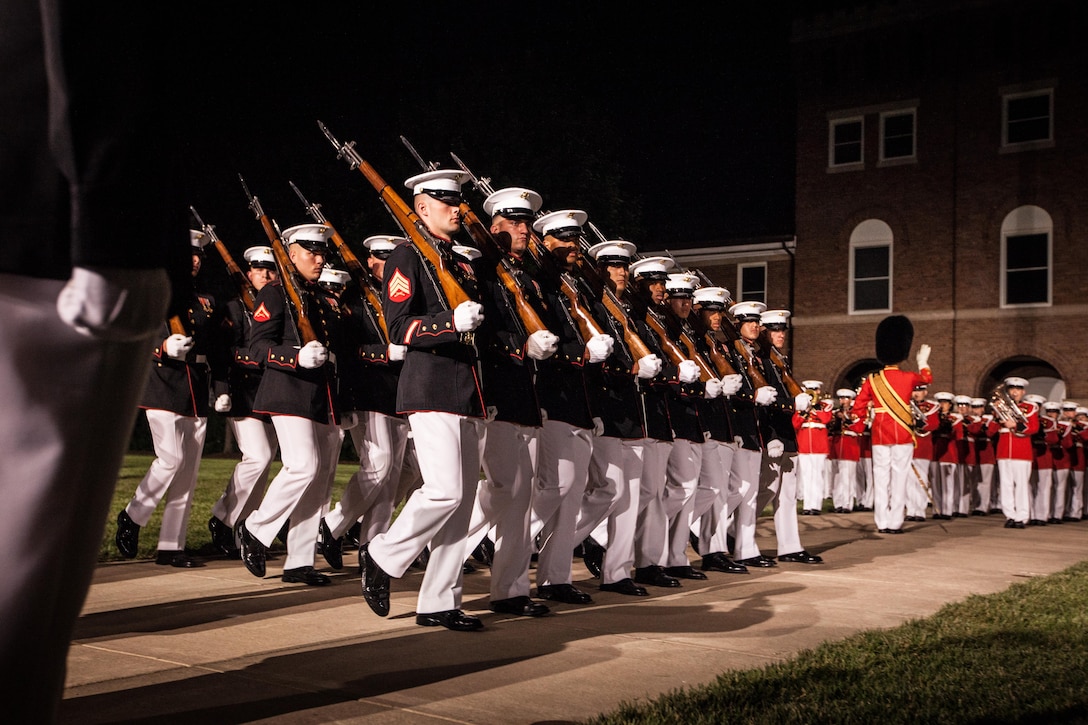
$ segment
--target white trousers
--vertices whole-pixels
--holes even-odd
[[[876,445],[872,446],[874,523],[878,529],[889,529],[894,530],[902,528],[905,515],[905,500],[908,477],[913,475],[911,468],[914,447],[912,443],[893,445]]]
[[[859,459],[857,469],[857,498],[861,505],[868,508],[874,507],[874,490],[873,486],[874,480],[874,464],[872,456],[864,456]]]
[[[844,508],[851,511],[855,503],[857,490],[856,482],[857,474],[857,461],[852,460],[834,459],[832,463],[832,500],[834,508]]]
[[[169,411],[150,409],[145,411],[152,437],[156,456],[125,509],[133,522],[140,526],[146,526],[159,503],[165,501],[157,549],[180,552],[184,548],[193,492],[195,488],[206,434],[207,418],[179,415]]]
[[[1068,511],[1069,517],[1080,518],[1083,516],[1085,495],[1084,487],[1085,479],[1085,470],[1073,469],[1071,473],[1072,484],[1069,488],[1070,492]]]
[[[423,484],[411,494],[400,513],[386,532],[378,534],[371,540],[368,551],[375,562],[391,576],[400,578],[425,547],[430,546],[430,556],[417,599],[417,613],[433,613],[461,608],[462,578],[465,557],[465,542],[480,472],[479,449],[483,420],[443,412],[421,412],[408,415]]]
[[[540,429],[502,421],[492,421],[485,424],[481,443],[484,478],[479,480],[463,556],[466,560],[490,531],[496,548],[490,570],[490,596],[493,601],[530,595],[529,569],[533,547],[529,532],[533,485],[537,465]]]
[[[0,591],[0,671],[5,673],[0,689],[2,700],[17,704],[26,721],[50,722],[63,692],[69,638],[94,572],[115,486],[137,413],[137,405],[149,374],[157,326],[141,339],[125,342],[108,342],[80,335],[58,318],[55,302],[64,282],[0,273],[0,389],[5,397],[0,409],[0,450],[5,454],[0,476],[0,566],[6,580]],[[152,309],[165,306],[169,290],[163,286],[160,299],[141,301]]]
[[[1030,519],[1046,521],[1050,510],[1050,504],[1053,473],[1053,468],[1045,468],[1041,469],[1035,468],[1032,472],[1030,480],[1031,502],[1031,512]]]
[[[1017,522],[1026,524],[1031,516],[1031,494],[1030,489],[1032,473],[1032,462],[1028,460],[1004,459],[998,458],[997,465],[1001,494],[1001,505],[1002,511],[1006,518]]]
[[[667,534],[665,566],[671,567],[689,565],[690,561],[686,553],[699,480],[702,467],[705,444],[678,439],[673,442],[668,458],[666,469],[666,486],[664,496],[664,509],[667,522]]]
[[[410,426],[406,419],[373,411],[359,411],[359,423],[349,430],[355,449],[359,456],[359,466],[346,485],[340,500],[325,516],[326,524],[334,538],[339,538],[359,520],[363,519],[360,534],[360,542],[368,542],[376,535],[388,529],[397,500],[397,490]]]
[[[823,503],[825,483],[825,466],[827,454],[797,454],[797,475],[800,480],[799,488],[803,496],[803,509],[821,511]]]
[[[278,446],[274,425],[254,417],[231,417],[228,421],[241,454],[241,459],[234,469],[231,477],[223,493],[212,509],[212,514],[232,529],[237,522],[244,519],[259,505]]]
[[[1067,489],[1070,471],[1068,468],[1054,468],[1052,475],[1051,505],[1050,518],[1062,519],[1066,514],[1066,509]]]
[[[666,546],[668,526],[664,503],[664,494],[666,482],[666,474],[669,456],[673,442],[648,438],[641,439],[643,450],[643,464],[638,483],[639,494],[637,527],[635,537],[635,568],[641,568],[655,565],[664,566],[666,561]]]
[[[912,458],[913,469],[907,479],[905,501],[906,515],[925,518],[929,501],[929,496],[922,484],[923,481],[926,486],[930,485],[929,475],[931,464],[930,459]]]
[[[776,459],[764,454],[761,460],[760,491],[757,501],[757,513],[763,510],[768,502],[772,504],[778,556],[799,552],[803,550],[800,540],[797,510],[798,472],[798,464],[802,456],[797,454],[784,454]]]
[[[594,438],[591,431],[559,421],[546,420],[541,428],[537,480],[533,494],[530,535],[540,541],[536,575],[537,586],[571,583],[571,567],[574,548],[578,542],[575,538],[575,526],[587,483]]]
[[[991,463],[982,463],[977,465],[976,482],[975,489],[976,493],[973,503],[974,509],[988,513],[992,505],[991,503],[994,498],[993,483],[995,464]]]
[[[732,468],[739,446],[735,443],[718,442],[715,450],[720,466],[717,476],[712,472],[700,479],[700,491],[697,495],[696,509],[693,513],[693,532],[698,538],[698,552],[702,557],[713,553],[729,553],[727,525],[741,499],[737,487],[740,481],[731,475]],[[711,452],[709,461],[704,453],[704,469],[708,466],[715,454]]]
[[[730,505],[735,517],[735,559],[741,560],[760,556],[760,551],[756,542],[757,500],[762,451],[754,451],[739,447],[732,458],[730,490],[735,503]]]
[[[591,534],[597,542],[606,547],[602,565],[602,583],[614,583],[630,576],[635,559],[635,539],[637,527],[640,491],[638,485],[643,465],[644,449],[643,440],[626,440],[610,437],[598,437],[594,439],[590,465],[589,482],[576,525],[575,540],[580,541]]]
[[[244,521],[247,531],[266,547],[270,545],[289,518],[287,556],[283,566],[284,570],[313,566],[321,511],[328,499],[332,472],[335,468],[339,454],[341,440],[339,427],[296,416],[272,415],[272,421],[279,443],[282,467],[270,483],[260,505]]]

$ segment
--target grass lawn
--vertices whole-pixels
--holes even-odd
[[[847,639],[806,650],[782,664],[721,675],[713,685],[670,693],[648,703],[629,704],[589,721],[589,725],[647,724],[792,723],[1088,723],[1088,562],[1082,562],[1060,573],[1016,584],[1002,593],[975,596],[946,606],[929,618],[911,621],[893,629],[860,633]]]

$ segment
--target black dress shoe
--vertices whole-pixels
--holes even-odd
[[[799,513],[804,516],[808,516],[812,514],[811,510],[807,509],[802,509]]]
[[[974,516],[986,516],[989,514],[985,511],[977,509],[971,511],[971,515]]]
[[[726,573],[748,573],[748,568],[735,562],[723,553],[713,553],[703,557],[701,568],[704,571],[716,571]]]
[[[643,597],[648,596],[647,590],[637,584],[629,578],[625,578],[613,583],[602,583],[600,586],[601,591],[616,593],[625,595]]]
[[[1025,525],[1023,522],[1016,521],[1014,524],[1013,528],[1020,529],[1025,529]]]
[[[239,532],[238,536],[241,552],[241,558],[248,571],[256,577],[263,578],[266,572],[266,564],[267,548],[249,532],[244,520],[238,523]]]
[[[707,576],[700,571],[696,570],[688,564],[687,566],[681,566],[665,567],[664,572],[668,575],[679,579],[702,580],[706,580]]]
[[[425,571],[429,562],[429,556],[430,554],[429,547],[424,547],[411,566],[418,569]]]
[[[316,571],[313,566],[305,566],[292,569],[284,570],[281,577],[281,581],[288,583],[299,583],[311,586],[321,586],[331,584],[331,578],[324,574]]]
[[[345,546],[349,549],[358,549],[361,544],[360,538],[361,534],[361,522],[357,522],[350,527],[345,534],[344,539]]]
[[[1031,519],[1027,522],[1029,526],[1045,526],[1046,522],[1042,520],[1038,519]]]
[[[1002,513],[1002,509],[1000,508],[993,508],[989,509],[989,514],[998,514]]]
[[[761,555],[752,557],[746,559],[738,560],[737,563],[746,566],[751,567],[768,568],[776,566],[777,564],[774,560],[764,556]]]
[[[220,551],[225,555],[232,558],[238,556],[239,551],[234,538],[233,530],[217,517],[213,516],[208,520],[208,528],[211,534],[213,547]]]
[[[115,539],[116,545],[122,556],[127,559],[132,559],[137,555],[140,526],[134,523],[125,510],[122,510],[117,517],[117,529]]]
[[[367,544],[359,549],[359,556],[362,573],[361,577],[363,595],[367,603],[374,613],[384,618],[389,612],[390,576],[370,557]]]
[[[184,551],[170,550],[158,550],[155,562],[157,565],[170,566],[178,568],[194,568],[206,566],[202,560],[187,555]]]
[[[968,515],[964,513],[960,512],[954,512],[951,516],[954,518],[967,518]]]
[[[481,629],[483,625],[482,621],[476,616],[466,614],[460,610],[456,609],[433,613],[417,613],[416,624],[422,626],[441,626],[454,631],[473,631]]]
[[[681,582],[677,579],[666,574],[663,567],[655,565],[644,567],[640,567],[635,569],[634,581],[639,584],[643,584],[667,588],[675,588],[681,586]]]
[[[689,532],[689,541],[692,548],[697,554],[699,545],[699,540],[697,536],[693,532]]]
[[[570,584],[557,584],[553,585],[542,585],[537,587],[537,597],[541,599],[556,601],[569,604],[588,604],[592,602],[590,595],[579,590]]]
[[[1016,521],[1012,519],[1007,519],[1004,525],[1004,528],[1015,528]]]
[[[895,529],[889,529],[888,528],[887,533],[892,534],[901,534],[905,531],[901,528],[897,528]]]
[[[592,537],[588,537],[582,542],[583,556],[583,560],[587,569],[594,578],[601,578],[605,548],[597,542]]]
[[[1047,519],[1047,523],[1050,524],[1061,524],[1062,520],[1058,518],[1054,517],[1051,517]]]
[[[487,567],[491,567],[494,559],[495,551],[494,543],[486,536],[473,551],[471,555],[473,559]]]
[[[1068,515],[1062,517],[1062,521],[1065,522],[1076,522],[1081,520],[1080,517],[1068,516]]]
[[[546,615],[550,612],[550,608],[540,602],[535,602],[527,596],[518,596],[511,598],[491,601],[489,605],[490,610],[497,613],[529,617],[538,617]]]
[[[332,569],[340,571],[343,567],[343,542],[342,538],[334,538],[324,518],[322,516],[319,526],[319,545],[323,557]]]
[[[813,555],[804,550],[797,552],[777,556],[779,562],[812,564],[823,562],[822,558],[817,555]]]

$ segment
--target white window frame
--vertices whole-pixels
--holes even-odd
[[[1053,223],[1050,214],[1040,207],[1032,205],[1026,205],[1014,209],[1004,218],[1001,228],[1000,257],[1000,308],[1005,309],[1014,309],[1038,307],[1051,307],[1053,303],[1053,278],[1054,268],[1053,245]],[[1007,241],[1009,237],[1016,237],[1030,234],[1045,234],[1047,239],[1047,281],[1046,300],[1041,302],[1021,303],[1007,303]]]
[[[1001,109],[1001,152],[1006,153],[1054,147],[1054,86],[1047,86],[1028,89],[1024,89],[1002,93]],[[1009,124],[1008,111],[1009,101],[1041,95],[1048,95],[1048,138],[1017,142],[1009,142],[1008,137]]]
[[[737,302],[746,300],[744,295],[745,291],[743,284],[743,274],[745,269],[754,268],[762,268],[764,283],[762,292],[763,297],[760,301],[766,304],[769,296],[767,266],[766,262],[757,262],[755,263],[742,263],[737,265],[737,282],[736,286],[737,292]]]
[[[863,169],[865,156],[865,123],[864,114],[846,117],[829,119],[828,126],[828,171],[846,171]],[[860,160],[856,162],[851,162],[835,164],[835,127],[848,123],[857,123],[861,125],[860,142]]]
[[[882,314],[890,313],[894,306],[894,239],[890,226],[878,219],[868,219],[857,225],[851,234],[849,245],[848,276],[848,314],[855,315]],[[888,304],[886,308],[878,309],[855,309],[855,252],[858,248],[886,248],[888,255]]]
[[[885,111],[879,114],[879,166],[890,166],[902,164],[912,164],[917,162],[918,140],[917,107],[907,107],[898,109]],[[888,117],[909,115],[912,120],[912,153],[908,156],[885,157],[885,122]]]

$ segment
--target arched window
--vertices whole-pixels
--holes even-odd
[[[879,219],[869,219],[860,223],[852,232],[850,238],[850,272],[849,313],[859,313],[891,312],[892,307],[892,248],[893,236],[890,226]]]
[[[1001,307],[1036,306],[1047,306],[1051,305],[1052,259],[1051,245],[1053,224],[1050,215],[1039,206],[1025,205],[1013,210],[1003,220],[1001,228]]]

